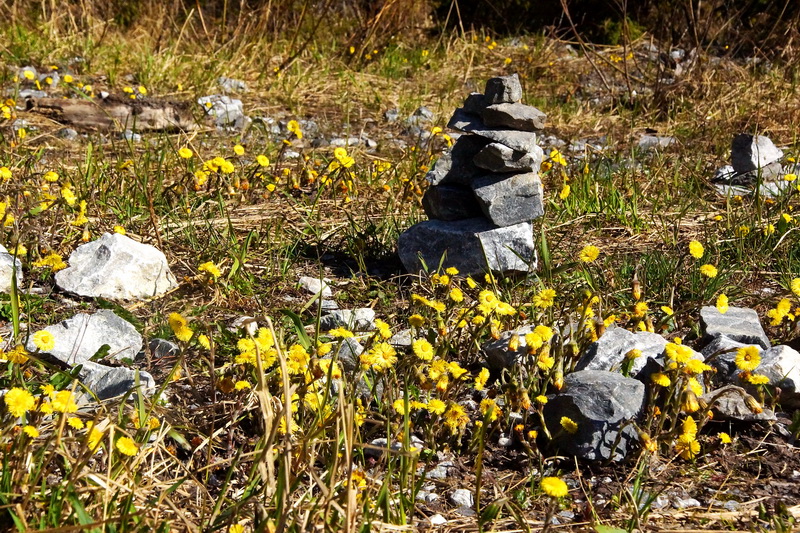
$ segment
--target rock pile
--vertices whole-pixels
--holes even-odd
[[[731,164],[718,169],[711,181],[719,193],[726,196],[741,195],[749,195],[757,188],[760,195],[768,197],[775,197],[791,187],[792,182],[785,179],[786,174],[796,174],[800,169],[798,165],[783,166],[781,161],[784,155],[783,151],[776,147],[768,137],[760,135],[754,135],[742,133],[734,137],[731,146]]]
[[[537,144],[536,132],[544,127],[546,115],[537,109],[520,103],[522,90],[517,74],[489,79],[484,94],[472,93],[465,101],[463,107],[456,110],[447,127],[463,132],[450,152],[441,157],[427,176],[430,186],[423,199],[423,207],[430,220],[415,225],[401,235],[399,241],[399,256],[408,272],[418,272],[422,267],[454,266],[464,274],[474,274],[488,270],[502,272],[518,271],[527,272],[535,268],[536,260],[531,221],[543,215],[543,193],[538,171],[543,159],[543,151]]]

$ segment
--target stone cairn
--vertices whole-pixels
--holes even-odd
[[[537,261],[531,221],[543,215],[543,193],[538,171],[543,159],[543,151],[536,143],[536,131],[543,129],[546,115],[537,109],[520,103],[522,91],[518,76],[514,75],[489,79],[484,94],[471,93],[448,123],[448,127],[462,132],[451,151],[441,156],[426,177],[431,184],[421,201],[429,220],[416,224],[400,235],[398,248],[401,259],[408,272],[419,272],[425,265],[431,272],[440,267],[456,267],[464,276],[484,272],[528,272],[535,269]]]

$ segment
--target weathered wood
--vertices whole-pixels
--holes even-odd
[[[194,130],[198,127],[186,104],[155,100],[125,100],[110,96],[104,99],[67,99],[49,98],[29,99],[27,103],[28,110],[48,117],[57,122],[82,130],[182,131]]]

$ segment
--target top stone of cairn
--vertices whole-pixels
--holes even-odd
[[[521,101],[522,97],[522,88],[517,73],[507,76],[492,78],[487,81],[484,95],[486,105],[505,103],[517,103]]]

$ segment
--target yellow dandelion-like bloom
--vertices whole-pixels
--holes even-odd
[[[800,278],[793,278],[790,284],[790,288],[794,295],[800,297]]]
[[[328,334],[334,337],[339,338],[350,338],[354,337],[354,333],[343,327],[338,327],[328,331]]]
[[[54,335],[50,332],[46,330],[38,330],[33,336],[33,341],[35,345],[39,350],[43,352],[47,352],[51,350],[55,347],[55,339]]]
[[[700,242],[696,240],[692,240],[689,244],[689,251],[690,255],[696,259],[699,259],[703,257],[705,251],[703,246]]]
[[[712,368],[711,366],[698,359],[690,359],[685,362],[684,371],[688,374],[692,375],[696,375],[706,371],[710,371]]]
[[[638,358],[642,356],[642,351],[639,349],[631,349],[625,354],[624,358],[627,360],[633,360]]]
[[[418,339],[412,342],[412,349],[415,355],[420,359],[424,361],[431,361],[435,352],[431,343],[425,339]]]
[[[732,440],[729,434],[724,432],[720,432],[718,435],[719,439],[722,444],[728,444],[732,442]]]
[[[486,368],[482,368],[476,377],[474,383],[474,388],[478,391],[483,390],[490,376],[490,371]]]
[[[761,359],[759,349],[755,346],[745,346],[737,350],[735,361],[736,367],[743,371],[754,371],[759,366]]]
[[[591,263],[597,260],[599,256],[600,252],[599,248],[593,245],[586,245],[579,253],[579,258],[581,262],[587,263]]]
[[[492,422],[498,419],[498,417],[502,415],[502,410],[499,408],[494,400],[490,398],[486,398],[481,401],[480,405],[480,409],[481,413],[488,421],[488,422]]]
[[[190,148],[186,147],[183,147],[178,150],[178,154],[181,158],[185,159],[189,159],[193,157],[193,152]]]
[[[647,313],[649,311],[649,307],[647,303],[642,301],[638,301],[634,306],[633,312],[633,316],[637,318],[643,318]]]
[[[713,278],[717,276],[718,272],[717,268],[713,265],[709,264],[704,264],[699,269],[701,274],[709,278]]]
[[[553,149],[550,153],[550,158],[552,162],[564,166],[568,165],[564,157],[557,149]]]
[[[554,303],[556,296],[556,291],[553,289],[543,289],[536,294],[533,298],[533,302],[534,306],[542,309],[552,307]]]
[[[716,308],[721,314],[725,314],[729,308],[727,295],[723,294],[720,294],[717,299],[716,304]]]
[[[567,496],[569,491],[567,484],[564,481],[557,477],[544,477],[540,484],[541,490],[548,496],[552,498],[559,498]]]
[[[425,318],[418,314],[415,314],[410,316],[408,320],[410,325],[414,327],[420,327],[424,325],[425,323]]]
[[[21,417],[31,410],[32,410],[35,404],[35,397],[28,391],[21,388],[15,387],[6,392],[3,398],[8,411],[13,417],[17,418]]]
[[[697,432],[697,425],[695,420],[691,417],[687,417],[684,421],[682,425],[682,434],[689,435],[696,438]]]
[[[241,156],[245,154],[245,149],[242,145],[238,144],[233,147],[233,151],[237,156]]]
[[[257,163],[262,167],[268,167],[270,164],[270,160],[264,155],[259,154],[256,158]]]
[[[661,311],[665,313],[665,315],[670,316],[674,315],[674,310],[670,307],[665,305],[660,307]]]
[[[451,300],[457,303],[461,303],[464,299],[464,295],[461,289],[457,287],[455,287],[450,290],[448,295]]]
[[[657,372],[651,375],[652,382],[661,387],[666,387],[670,386],[671,382],[670,377],[663,373]]]
[[[178,313],[174,312],[168,316],[168,322],[170,327],[175,335],[180,341],[187,342],[190,340],[193,335],[193,330],[188,327],[188,323],[186,319]]]
[[[699,454],[700,448],[699,442],[695,438],[693,435],[683,434],[679,436],[679,437],[675,445],[675,450],[680,456],[682,458],[686,460],[692,460]]]
[[[442,415],[445,411],[447,407],[446,403],[439,399],[435,398],[428,401],[426,408],[431,414]]]
[[[757,385],[764,385],[769,384],[770,380],[768,376],[759,374],[750,374],[747,376],[747,380],[750,384]]]
[[[301,128],[297,120],[290,120],[287,124],[287,130],[291,133],[298,139],[302,139],[303,135]]]
[[[540,405],[544,405],[547,404],[548,400],[549,399],[545,396],[543,395],[539,395],[534,398],[535,402]]]
[[[571,192],[571,188],[569,184],[565,184],[559,193],[559,199],[564,200],[569,197],[569,196]]]
[[[384,339],[388,339],[392,337],[392,333],[389,325],[384,321],[380,319],[375,319],[374,323],[376,331],[380,337]]]
[[[578,424],[570,418],[566,416],[562,416],[559,423],[564,430],[571,434],[575,434],[578,430]]]
[[[52,409],[57,412],[68,413],[73,413],[77,411],[78,407],[74,400],[72,392],[68,390],[60,391],[54,394],[52,400]]]
[[[29,425],[27,425],[23,427],[23,431],[28,437],[33,438],[37,438],[40,434],[36,427]]]
[[[444,416],[444,423],[454,435],[464,428],[468,424],[470,419],[465,410],[462,406],[451,401],[447,410]]]
[[[489,290],[484,290],[479,293],[478,299],[479,303],[482,310],[484,309],[490,311],[496,309],[500,302],[495,293]]]
[[[210,350],[211,346],[211,344],[210,340],[208,336],[204,334],[202,334],[197,337],[197,341],[200,346],[207,350]]]
[[[124,455],[129,456],[135,456],[139,450],[138,446],[134,440],[128,437],[120,437],[115,444],[116,450]]]
[[[74,417],[70,417],[67,421],[68,425],[69,425],[73,428],[79,430],[84,428],[84,423],[80,418]]]
[[[221,275],[221,271],[213,261],[209,261],[199,265],[198,270],[202,272],[206,272],[210,275],[215,279]]]
[[[695,377],[689,377],[687,381],[686,389],[692,392],[697,396],[702,395],[703,391],[702,385],[700,383]]]

